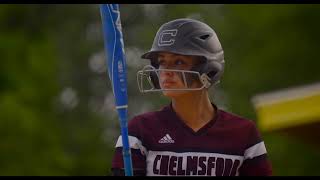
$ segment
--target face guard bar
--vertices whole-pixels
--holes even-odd
[[[146,65],[143,69],[137,72],[137,81],[140,92],[145,93],[149,92],[168,91],[188,91],[201,90],[205,88],[209,88],[211,84],[210,82],[210,78],[205,74],[200,75],[200,73],[195,71],[182,70],[166,69],[157,69],[154,67],[150,65]],[[161,88],[160,85],[160,72],[169,72],[180,73],[185,86],[184,88]],[[188,87],[188,86],[186,74],[187,73],[194,76],[195,75],[202,85],[201,87],[194,88]],[[153,82],[151,78],[153,76],[157,76],[156,81],[158,82]],[[159,88],[156,87],[154,83],[158,83],[159,84]]]

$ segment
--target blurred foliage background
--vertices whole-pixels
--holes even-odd
[[[41,5],[33,4],[17,5],[1,4],[0,9],[0,120],[0,175],[110,175],[111,160],[116,140],[120,132],[119,125],[113,102],[113,96],[106,70],[99,5],[95,4],[77,5]],[[140,94],[136,85],[135,72],[148,62],[140,59],[140,55],[151,47],[154,36],[160,25],[172,19],[186,17],[202,20],[213,27],[217,33],[225,52],[226,67],[224,76],[220,84],[210,91],[213,101],[221,108],[256,121],[256,116],[251,100],[254,95],[284,88],[314,83],[319,81],[320,73],[319,49],[320,15],[320,5],[286,4],[282,5],[218,4],[192,4],[188,5],[178,4],[121,4],[120,8],[128,71],[129,118],[143,112],[157,109],[170,101],[157,94]],[[284,176],[307,175],[320,175],[317,164],[320,160],[319,149],[298,139],[276,133],[262,133],[273,167],[274,175]]]

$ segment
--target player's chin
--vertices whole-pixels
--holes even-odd
[[[182,90],[180,91],[175,90],[169,91],[171,90],[165,90],[164,92],[163,90],[163,95],[170,98],[176,98],[180,96],[186,92]]]

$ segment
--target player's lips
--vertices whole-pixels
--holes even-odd
[[[162,83],[163,86],[166,87],[172,86],[172,85],[176,84],[176,82],[171,80],[164,80]]]

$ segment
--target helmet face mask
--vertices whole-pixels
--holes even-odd
[[[209,88],[211,84],[209,80],[211,79],[205,74],[200,75],[200,73],[195,71],[184,70],[168,69],[157,69],[154,67],[150,65],[146,65],[143,69],[137,72],[137,77],[138,87],[140,91],[144,93],[148,92],[169,91],[188,91],[201,90],[205,88]],[[184,85],[184,87],[176,88],[161,88],[160,83],[160,73],[164,73],[162,72],[172,72],[178,74],[178,76],[182,78],[181,79]],[[200,85],[199,87],[193,87],[193,82],[198,81]]]
[[[139,89],[141,92],[160,91],[165,91],[169,89],[161,89],[159,85],[159,71],[168,71],[163,69],[160,70],[157,61],[157,57],[160,52],[164,52],[188,56],[196,56],[200,63],[198,63],[190,71],[178,70],[174,70],[170,69],[169,71],[174,71],[182,74],[179,76],[183,77],[186,87],[183,89],[174,89],[177,90],[199,90],[199,88],[191,88],[188,84],[191,80],[185,80],[188,79],[193,79],[200,82],[202,85],[200,89],[209,88],[210,86],[218,83],[224,71],[224,53],[220,43],[214,30],[205,23],[191,19],[184,18],[182,19],[177,19],[163,24],[159,29],[154,39],[152,47],[150,51],[142,55],[142,58],[150,60],[150,65],[145,67],[137,73],[137,77]],[[143,79],[150,79],[145,82],[151,82],[152,84],[149,90],[143,90]],[[190,76],[194,78],[185,78]],[[141,78],[143,77],[149,77],[147,78]]]

